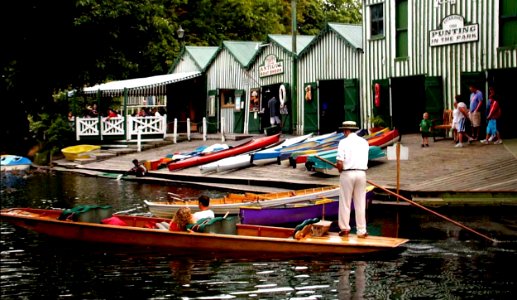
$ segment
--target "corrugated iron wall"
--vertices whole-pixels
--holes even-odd
[[[322,36],[320,40],[304,55],[299,58],[298,63],[298,83],[297,81],[298,102],[301,109],[302,124],[301,132],[303,132],[304,116],[303,106],[304,92],[304,83],[311,82],[315,82],[321,80],[344,79],[359,79],[361,72],[361,64],[362,54],[356,49],[346,44],[344,40],[337,35],[334,31],[329,31],[329,33]]]
[[[441,76],[443,80],[444,107],[451,107],[455,95],[460,93],[461,72],[480,72],[490,69],[517,67],[517,50],[513,49],[502,50],[498,49],[499,39],[499,0],[457,0],[456,4],[444,3],[435,8],[435,0],[408,0],[409,21],[408,28],[409,37],[408,60],[395,61],[395,0],[364,0],[363,36],[365,52],[364,56],[362,84],[363,107],[367,108],[370,113],[372,109],[372,80],[418,75]],[[455,14],[461,15],[467,24],[479,24],[479,41],[430,47],[429,42],[429,32],[440,28],[443,18]],[[384,3],[384,22],[385,38],[376,40],[370,40],[370,15],[369,5]]]
[[[245,99],[248,97],[247,93],[248,89],[247,82],[254,81],[246,79],[250,77],[247,72],[229,52],[225,47],[222,50],[211,65],[207,71],[207,86],[208,90],[225,89],[242,90],[246,90]],[[220,116],[224,117],[225,123],[225,133],[233,133],[234,125],[234,108],[221,108]],[[252,83],[252,87],[259,86],[255,83]],[[217,121],[220,122],[221,118]]]
[[[180,61],[173,71],[170,73],[180,73],[184,72],[201,71],[200,69],[190,55],[183,55]]]

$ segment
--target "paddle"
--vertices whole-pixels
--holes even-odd
[[[367,180],[368,183],[378,188],[407,202],[424,210],[442,218],[462,228],[467,230],[495,243],[499,242],[498,241],[478,232],[471,228],[447,217],[432,210],[401,195],[387,189],[375,183],[370,180]],[[317,158],[337,168],[337,165],[330,161],[318,156],[314,156]]]

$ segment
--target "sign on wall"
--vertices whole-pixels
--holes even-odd
[[[479,40],[479,25],[477,24],[465,25],[463,16],[458,15],[451,15],[444,18],[441,23],[441,29],[435,30],[430,31],[430,35],[429,38],[430,42],[430,46],[439,46],[460,43],[474,42]]]
[[[278,61],[276,56],[271,54],[265,57],[263,65],[259,66],[259,76],[261,77],[265,77],[280,74],[282,74],[284,71],[283,61],[279,60]]]

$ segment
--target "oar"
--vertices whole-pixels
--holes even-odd
[[[387,189],[375,183],[370,180],[367,180],[368,183],[382,190],[403,200],[413,205],[423,209],[426,211],[431,213],[444,219],[458,226],[478,235],[482,237],[495,243],[499,242],[498,241],[478,232],[475,230],[447,217],[432,210],[422,205],[403,196]],[[314,156],[317,158],[337,168],[337,165],[330,161],[318,156]]]

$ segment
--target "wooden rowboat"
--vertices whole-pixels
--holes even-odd
[[[277,226],[289,224],[299,224],[305,220],[315,218],[331,220],[336,220],[338,216],[339,206],[339,197],[329,198],[312,200],[301,203],[288,204],[280,206],[270,207],[249,206],[241,207],[239,216],[242,224],[264,225],[271,226]],[[374,197],[374,186],[369,185],[367,188],[366,199],[365,199],[367,207],[370,205]]]
[[[241,194],[237,194],[231,193],[223,198],[212,198],[209,205],[216,215],[223,215],[227,213],[237,215],[241,206],[254,206],[269,207],[307,201],[317,199],[338,197],[339,193],[339,187],[335,186],[326,186],[317,188],[262,194],[249,193]],[[194,199],[186,200],[173,197],[169,202],[156,202],[144,200],[144,203],[148,206],[149,210],[154,216],[167,218],[171,218],[176,211],[181,207],[187,206],[194,212],[199,210],[198,205],[198,200]]]
[[[300,257],[318,255],[357,255],[395,249],[408,241],[407,239],[371,236],[367,238],[357,238],[354,234],[347,237],[340,237],[335,232],[317,238],[310,235],[297,239],[292,238],[295,229],[274,227],[238,224],[227,219],[220,218],[221,228],[233,228],[233,232],[218,230],[217,226],[213,226],[214,231],[202,232],[174,232],[151,228],[150,224],[168,220],[165,219],[136,216],[116,216],[127,225],[125,226],[65,220],[58,220],[63,210],[52,210],[23,208],[3,209],[0,213],[1,220],[22,228],[53,237],[65,240],[136,247],[142,247],[160,250],[186,250],[205,254],[210,253],[243,255],[254,257],[258,254],[267,255],[287,255]]]

